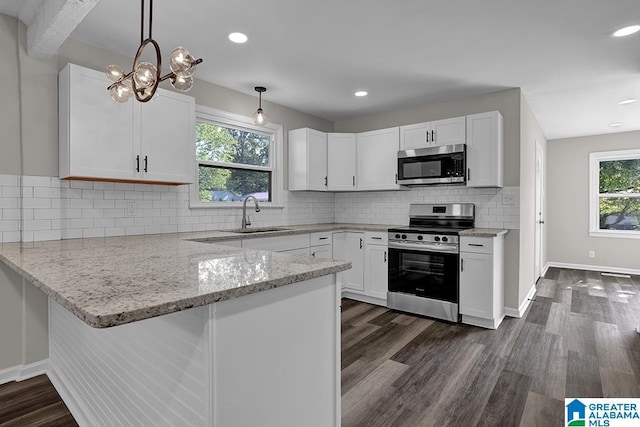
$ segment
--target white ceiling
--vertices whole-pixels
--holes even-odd
[[[640,97],[640,33],[621,39],[610,38],[611,32],[623,26],[640,23],[640,3],[636,0],[431,0],[275,0],[267,1],[245,0],[156,0],[154,4],[154,37],[162,47],[165,61],[175,45],[184,45],[205,61],[197,70],[198,78],[255,96],[254,85],[265,85],[268,89],[264,99],[335,121],[520,86],[548,139],[634,130],[640,130],[640,102],[625,106],[617,105],[620,100]],[[132,57],[137,49],[140,33],[140,2],[130,0],[100,0],[71,34],[71,38]],[[23,21],[33,15],[33,5],[43,0],[2,0],[0,12],[17,17],[23,11]],[[226,39],[230,31],[243,31],[250,40],[244,45],[235,45]],[[352,95],[357,90],[368,90],[369,96],[359,99]],[[610,122],[623,122],[623,127],[608,127]]]

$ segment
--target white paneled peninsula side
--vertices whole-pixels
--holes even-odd
[[[340,292],[334,274],[350,267],[347,262],[198,242],[189,239],[207,237],[205,233],[189,235],[160,235],[70,240],[0,245],[0,260],[49,295],[49,376],[81,426],[105,425],[206,426],[254,425],[269,426],[296,425],[340,425]],[[214,233],[229,239],[232,233]]]

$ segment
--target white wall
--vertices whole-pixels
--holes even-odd
[[[548,142],[526,100],[522,95],[521,102],[520,127],[521,131],[520,144],[520,234],[519,258],[520,262],[518,298],[521,305],[535,283],[538,277],[535,271],[535,226],[536,222],[535,201],[535,163],[536,141],[540,143],[544,154]],[[544,266],[544,254],[541,262]]]
[[[562,139],[548,141],[547,169],[548,193],[547,198],[548,262],[586,266],[601,270],[609,268],[640,270],[640,239],[632,239],[589,236],[589,153],[596,152],[640,148],[640,131]],[[595,259],[588,258],[588,251],[595,251]]]

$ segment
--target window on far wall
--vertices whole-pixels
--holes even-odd
[[[590,153],[590,235],[616,237],[623,237],[640,238],[640,150],[623,150],[617,151]]]
[[[281,190],[281,171],[277,167],[281,162],[282,152],[281,147],[282,126],[269,124],[264,127],[255,126],[250,118],[198,106],[196,122],[196,157],[198,182],[192,188],[191,207],[227,207],[241,204],[242,200],[251,195],[255,197],[262,204],[275,206],[280,204]]]

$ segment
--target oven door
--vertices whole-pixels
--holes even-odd
[[[455,303],[459,301],[459,288],[458,284],[459,276],[458,262],[459,258],[459,253],[444,253],[420,250],[389,248],[388,291]]]

